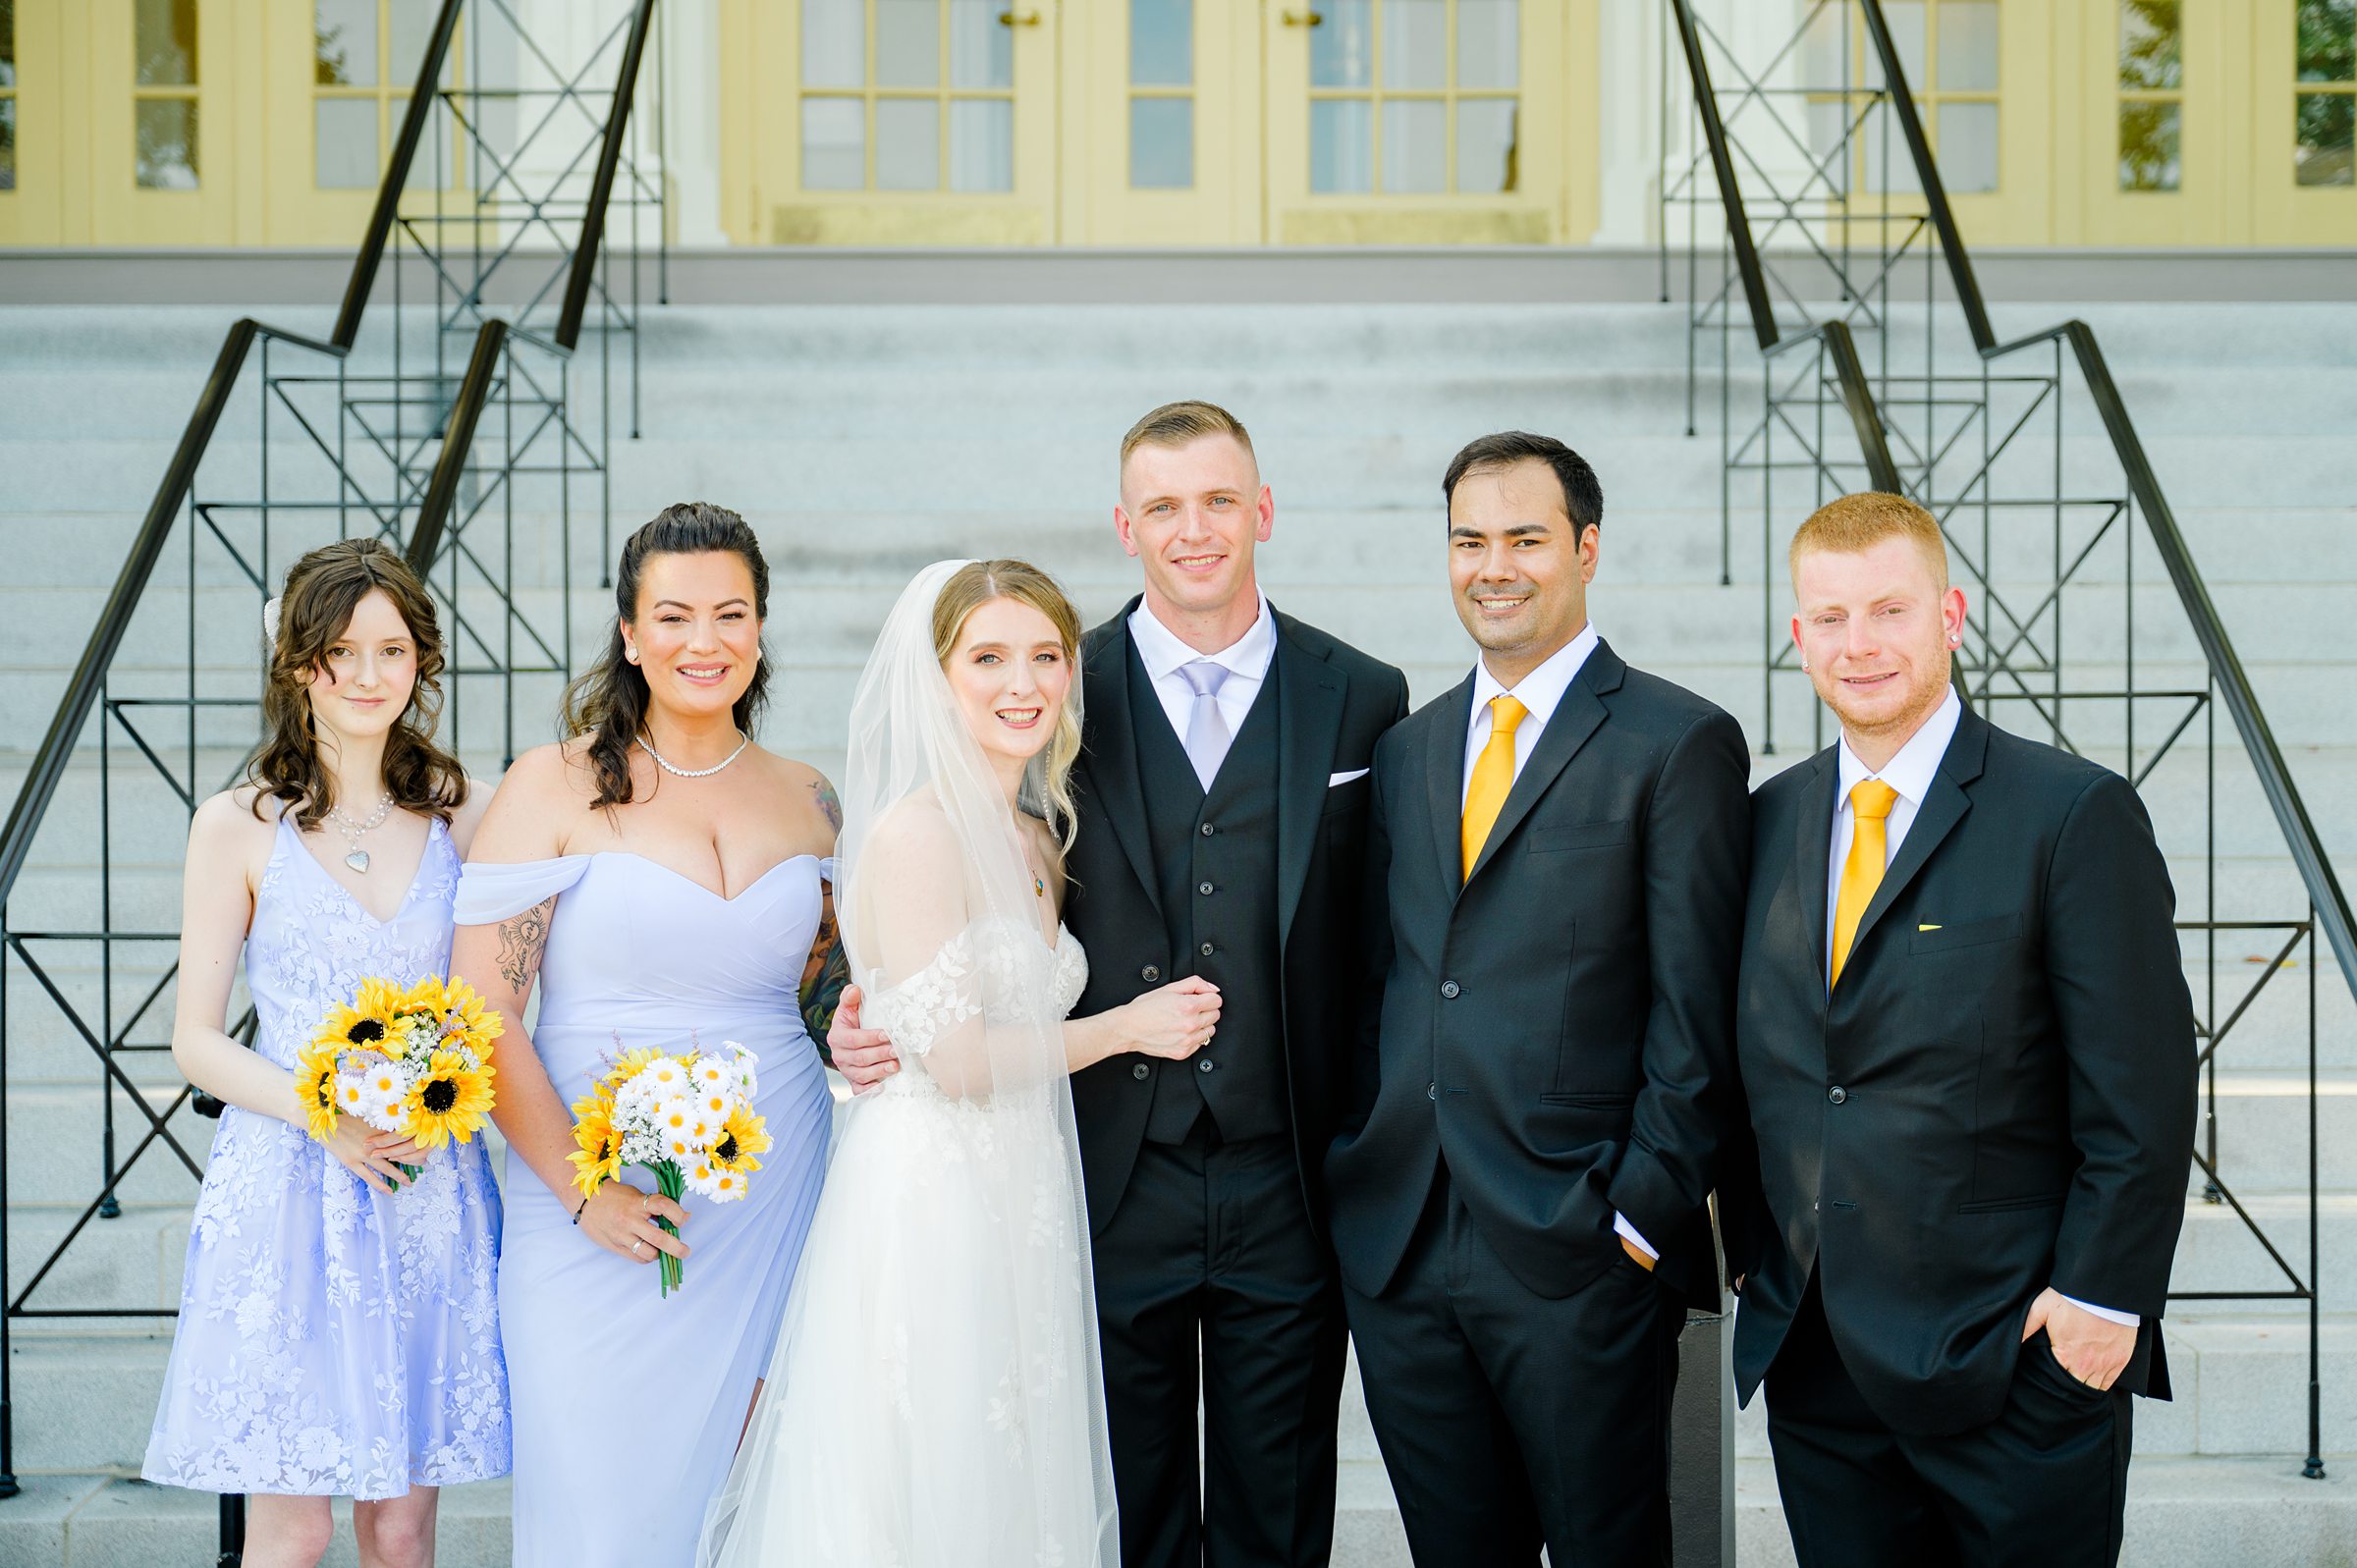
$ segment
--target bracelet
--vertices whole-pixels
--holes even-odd
[[[586,1205],[590,1196],[585,1194],[580,1203],[574,1212],[572,1217],[572,1222],[575,1226],[578,1225],[581,1215],[585,1210]]]

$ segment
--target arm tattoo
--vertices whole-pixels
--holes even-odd
[[[831,783],[821,776],[813,785],[816,806],[834,831],[840,835],[843,825],[843,814],[837,792]]]
[[[823,1062],[833,1065],[826,1037],[850,975],[849,961],[837,928],[833,896],[830,892],[823,903],[821,921],[805,965],[799,989],[799,1009]]]
[[[526,996],[539,967],[549,933],[549,920],[555,901],[553,897],[498,925],[500,972],[521,998]]]

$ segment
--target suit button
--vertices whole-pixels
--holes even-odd
[[[1460,995],[1461,987],[1453,979],[1443,981],[1439,989],[1441,996],[1445,999],[1453,1000]]]
[[[1207,838],[1215,835],[1215,826],[1207,822],[1200,826],[1200,835]]]
[[[1830,1103],[1837,1106],[1845,1103],[1847,1097],[1845,1089],[1838,1084],[1829,1089],[1827,1097]]]
[[[1133,1065],[1133,1078],[1143,1081],[1149,1077],[1150,1071],[1148,1064],[1141,1062]]]
[[[1214,891],[1214,885],[1208,881],[1198,884],[1198,893],[1209,896]]]
[[[1430,1083],[1427,1089],[1428,1100],[1437,1102],[1439,1095],[1437,1083]]]
[[[1211,1060],[1205,1059],[1198,1063],[1199,1071],[1206,1074],[1213,1071],[1216,1064]]]
[[[1158,966],[1148,964],[1140,970],[1142,980],[1149,983],[1159,982],[1161,972]]]
[[[1199,950],[1200,955],[1208,957],[1215,954],[1215,946],[1210,943],[1205,943],[1200,946]]]

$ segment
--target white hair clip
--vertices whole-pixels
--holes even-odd
[[[266,641],[274,646],[279,633],[282,612],[283,596],[273,596],[267,600],[262,608],[261,621]]]

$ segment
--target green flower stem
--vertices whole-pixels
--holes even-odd
[[[684,1200],[685,1193],[684,1175],[676,1162],[665,1160],[651,1167],[662,1195],[676,1202]],[[661,1295],[666,1298],[673,1290],[681,1288],[684,1277],[683,1261],[667,1252],[661,1254],[658,1260]],[[666,1232],[676,1237],[679,1233],[677,1226],[666,1218],[658,1217],[656,1222]]]

